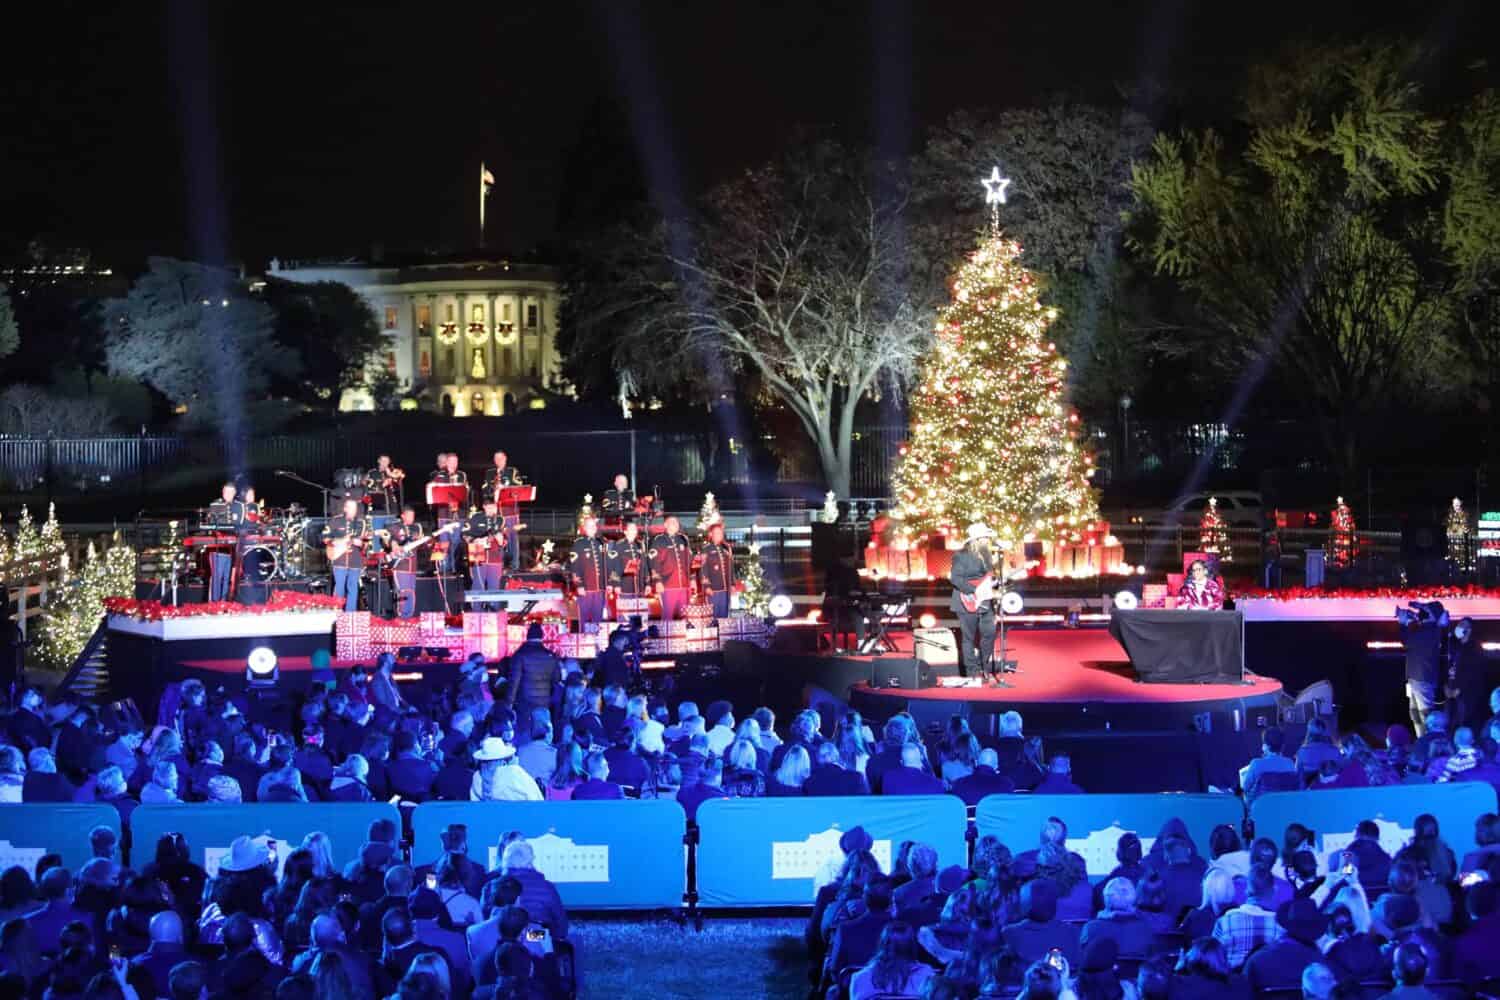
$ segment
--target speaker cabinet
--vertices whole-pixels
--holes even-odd
[[[952,630],[944,628],[935,628],[927,629],[919,628],[913,630],[914,651],[916,659],[927,667],[931,677],[956,676],[959,671],[960,660],[956,638]]]
[[[913,690],[932,686],[931,676],[927,666],[915,658],[901,657],[878,657],[872,661],[871,687],[882,688]]]

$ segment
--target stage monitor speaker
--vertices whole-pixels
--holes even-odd
[[[1408,581],[1414,584],[1427,584],[1443,582],[1447,575],[1447,539],[1445,526],[1419,518],[1409,518],[1402,524],[1401,541],[1402,564]]]
[[[956,639],[952,630],[945,628],[919,628],[913,630],[914,653],[917,660],[927,666],[933,676],[957,676],[960,661]]]
[[[932,685],[931,675],[927,665],[914,658],[904,657],[877,657],[872,662],[871,686],[878,689],[918,690]]]

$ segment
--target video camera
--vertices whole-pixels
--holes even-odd
[[[1440,601],[1423,602],[1419,601],[1410,601],[1406,607],[1397,606],[1395,610],[1395,618],[1404,629],[1416,625],[1433,625],[1440,628],[1448,627],[1450,620],[1449,615]]]

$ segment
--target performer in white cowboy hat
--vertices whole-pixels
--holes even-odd
[[[522,768],[516,765],[516,749],[497,736],[484,737],[472,757],[479,766],[472,780],[470,794],[470,801],[541,801],[543,796],[534,779]]]
[[[994,558],[991,542],[996,533],[981,521],[968,525],[966,543],[953,557],[950,579],[954,589],[950,605],[960,621],[963,672],[966,677],[992,677],[996,626],[994,612]]]

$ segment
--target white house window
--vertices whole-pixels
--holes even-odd
[[[526,325],[528,329],[538,327],[538,305],[529,303],[526,307]]]
[[[456,322],[456,309],[455,304],[450,302],[445,305],[445,321],[451,323]]]
[[[471,308],[471,322],[476,323],[484,323],[484,306],[481,304],[474,304]]]
[[[397,307],[391,306],[384,307],[385,329],[390,330],[396,329],[398,325],[398,311]]]

